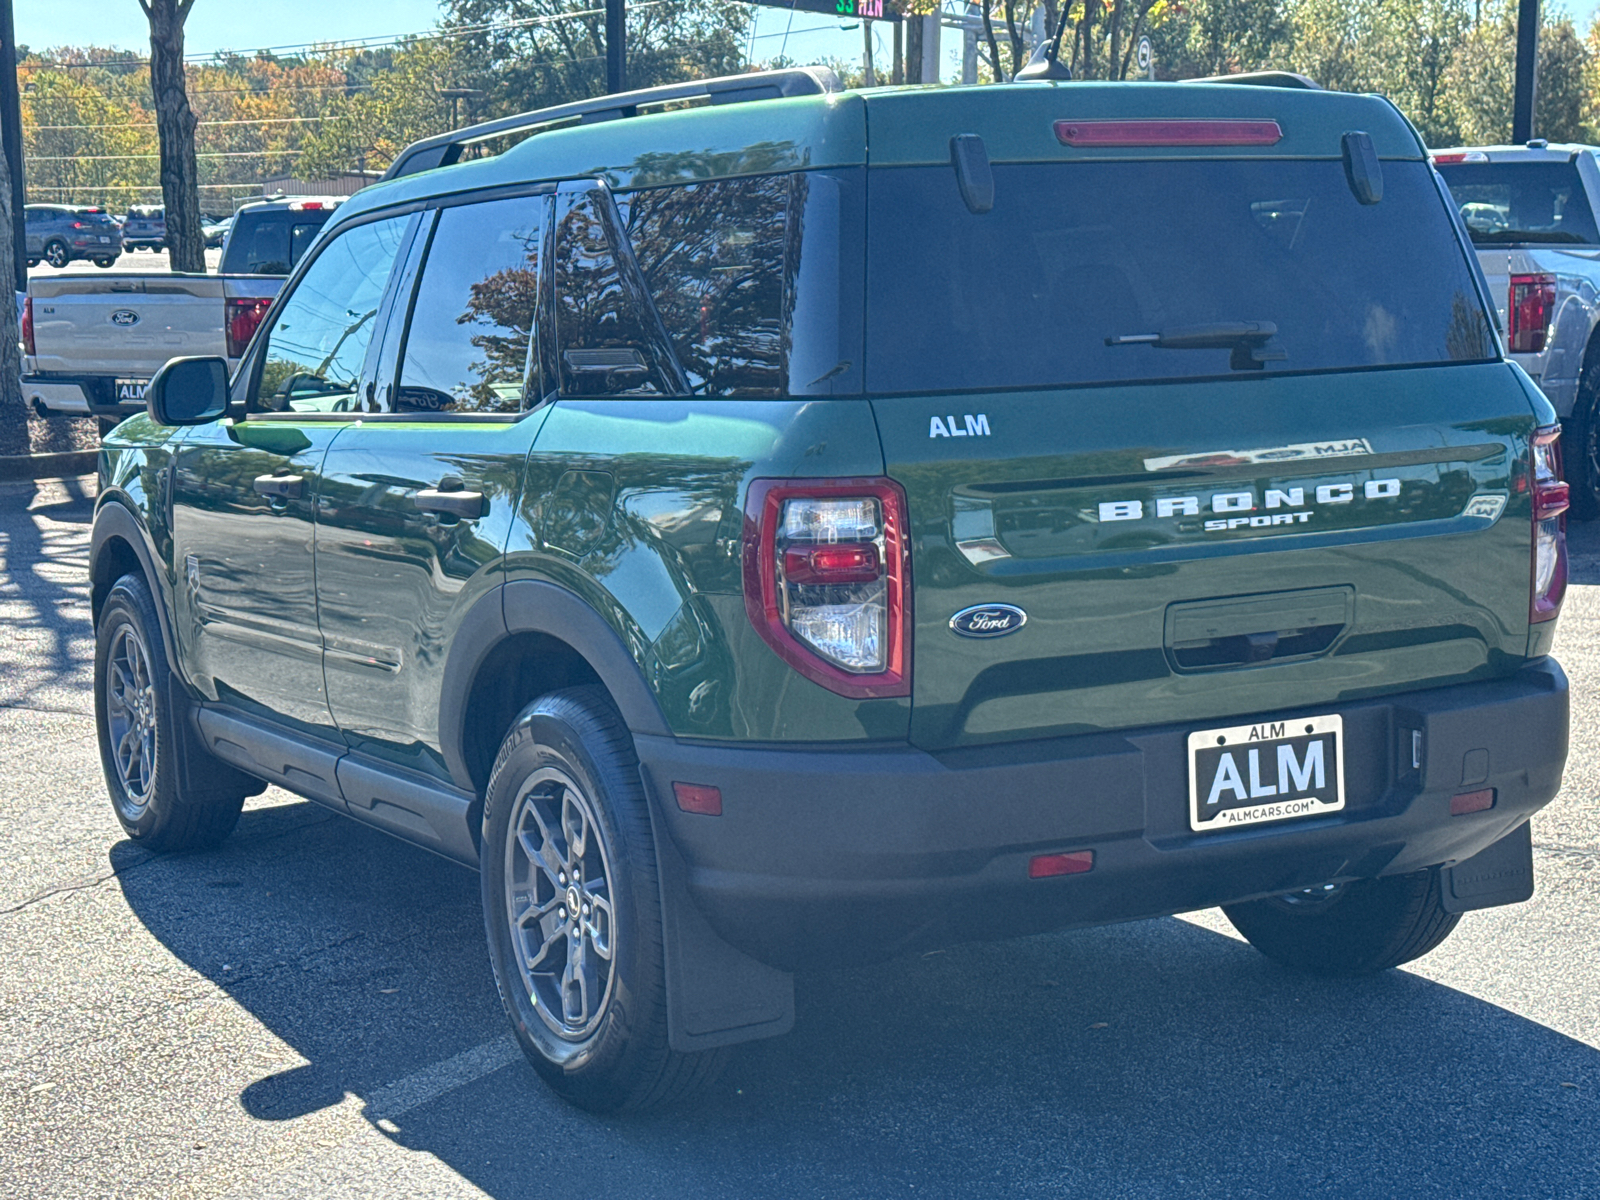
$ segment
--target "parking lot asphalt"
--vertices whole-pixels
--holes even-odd
[[[29,277],[46,278],[66,274],[95,276],[118,272],[163,273],[171,270],[167,251],[153,251],[137,250],[123,252],[110,268],[101,268],[88,260],[77,260],[58,270],[45,263],[29,269]],[[221,248],[209,248],[205,252],[207,272],[217,272],[221,257]]]
[[[485,957],[475,875],[275,789],[249,803],[234,837],[216,852],[155,856],[122,838],[105,796],[93,731],[87,559],[92,480],[0,485],[0,1022],[0,1195],[19,1197],[1059,1197],[1591,1197],[1600,1195],[1600,702],[1600,526],[1573,526],[1574,574],[1556,650],[1573,683],[1572,754],[1562,795],[1534,823],[1539,892],[1529,904],[1470,915],[1439,950],[1406,968],[1365,980],[1313,981],[1273,966],[1237,938],[1217,911],[950,951],[799,979],[795,1033],[742,1048],[710,1094],[675,1111],[596,1119],[555,1102],[510,1043]]]

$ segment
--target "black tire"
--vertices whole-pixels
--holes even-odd
[[[1570,512],[1575,519],[1587,521],[1600,517],[1600,360],[1585,364],[1571,416],[1563,422],[1562,453],[1564,474],[1570,488]]]
[[[488,950],[499,994],[524,1054],[553,1090],[582,1109],[604,1112],[650,1108],[683,1098],[714,1080],[728,1052],[677,1053],[668,1044],[660,896],[650,820],[631,737],[602,688],[587,686],[551,693],[523,709],[501,745],[486,791],[480,873]],[[566,897],[580,900],[581,910],[568,913]],[[538,953],[517,952],[516,938]],[[538,857],[525,848],[537,839]]]
[[[65,268],[71,261],[71,253],[66,244],[57,238],[46,243],[43,249],[43,258],[53,267],[57,269]]]
[[[103,257],[98,257],[93,260],[96,266],[102,269],[110,269],[115,263],[116,259],[111,257]]]
[[[1282,965],[1317,975],[1340,976],[1369,974],[1392,968],[1425,955],[1441,944],[1457,925],[1461,915],[1444,910],[1440,892],[1440,871],[1433,869],[1412,874],[1360,881],[1227,906],[1223,910],[1234,926],[1257,950]]]
[[[172,851],[211,847],[224,840],[236,825],[248,786],[225,786],[203,792],[185,791],[180,783],[178,754],[210,758],[196,735],[170,709],[170,676],[155,601],[142,574],[128,574],[119,579],[108,595],[98,623],[95,662],[96,723],[103,769],[115,813],[128,838],[157,851]],[[121,745],[130,733],[140,742],[137,754]]]

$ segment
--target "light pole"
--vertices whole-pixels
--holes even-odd
[[[451,127],[452,131],[459,127],[458,110],[458,101],[463,100],[473,100],[482,98],[487,94],[483,90],[468,88],[441,88],[437,90],[439,96],[450,99],[452,104]]]
[[[626,91],[626,50],[625,5],[624,0],[605,0],[607,94],[614,94]]]

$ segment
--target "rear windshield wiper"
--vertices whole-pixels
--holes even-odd
[[[1235,370],[1261,370],[1266,362],[1287,360],[1287,352],[1276,342],[1277,326],[1269,321],[1233,321],[1174,327],[1157,332],[1119,335],[1105,338],[1106,346],[1147,345],[1160,349],[1232,349],[1230,365]]]

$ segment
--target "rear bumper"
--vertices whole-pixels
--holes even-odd
[[[23,400],[31,407],[42,406],[50,412],[71,415],[82,415],[89,412],[89,406],[83,388],[75,383],[40,382],[25,376],[23,382]]]
[[[1519,825],[1556,795],[1569,739],[1567,681],[1557,662],[1543,658],[1505,679],[1261,716],[1276,719],[1338,711],[1346,724],[1347,809],[1338,814],[1226,833],[1192,834],[1187,827],[1187,727],[1165,727],[928,754],[911,747],[744,747],[636,737],[658,830],[666,830],[685,860],[692,900],[724,939],[762,961],[785,968],[862,961],[944,944],[1165,915],[1341,880],[1403,873],[1466,859]],[[1033,881],[1027,863],[1037,853],[1094,850],[1091,872]],[[724,799],[721,817],[683,813],[673,800],[673,781],[718,786]],[[1451,817],[1451,795],[1493,787],[1498,796],[1489,811]],[[1422,731],[1422,765],[1412,769],[1412,730]]]
[[[60,395],[75,391],[82,399],[82,405],[74,411],[62,407],[59,411],[87,412],[95,416],[121,419],[146,410],[145,401],[117,401],[116,396],[117,379],[137,377],[133,376],[119,376],[41,372],[24,375],[22,380],[25,398],[29,398],[40,389],[52,389]],[[46,396],[46,405],[53,407]]]

